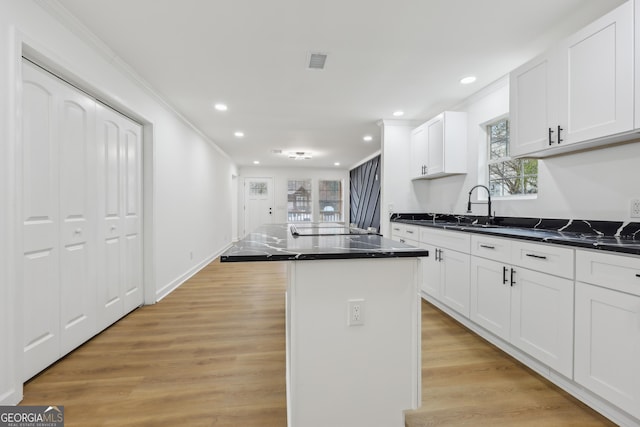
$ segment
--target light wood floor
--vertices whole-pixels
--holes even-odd
[[[284,305],[285,263],[220,263],[215,261],[158,304],[137,310],[33,379],[25,385],[23,405],[64,405],[66,426],[200,426],[285,427],[286,420]],[[610,426],[607,420],[467,330],[429,304],[423,302],[423,407],[407,416],[407,426]]]

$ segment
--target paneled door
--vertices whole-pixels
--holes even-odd
[[[142,303],[143,299],[142,278],[141,211],[141,127],[120,114],[98,103],[96,107],[97,113],[98,187],[98,244],[99,248],[98,283],[98,300],[99,324],[101,328],[108,326]]]
[[[58,165],[57,128],[53,125],[57,122],[58,114],[56,107],[56,88],[32,65],[25,63],[23,67],[22,173],[21,214],[23,241],[23,295],[24,299],[23,316],[24,321],[23,340],[24,347],[23,378],[27,379],[57,359],[60,345],[60,308],[58,303],[60,290],[59,271],[59,230]]]
[[[23,380],[28,379],[138,306],[143,303],[141,221],[142,179],[141,125],[98,103],[94,99],[25,59],[22,69],[22,157],[17,183],[19,217],[22,225],[22,279],[24,326],[22,334],[24,347]]]
[[[23,225],[24,337],[24,379],[29,378],[42,369],[95,334],[95,290],[92,286],[95,280],[92,262],[95,258],[95,221],[93,195],[95,184],[94,114],[95,102],[82,93],[64,84],[29,62],[23,62],[23,146],[21,208]]]
[[[245,236],[261,225],[273,223],[273,205],[274,201],[273,190],[273,178],[245,178],[244,187],[244,207],[245,211],[244,234]]]

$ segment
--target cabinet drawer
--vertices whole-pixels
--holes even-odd
[[[449,231],[441,230],[425,227],[421,227],[420,232],[420,242],[432,245],[437,247],[450,249],[468,254],[470,253],[470,245],[471,237],[469,233],[454,231]]]
[[[477,256],[487,258],[496,261],[510,264],[511,262],[512,243],[510,240],[488,236],[474,234],[471,237],[471,254]]]
[[[515,239],[512,243],[512,264],[526,268],[566,278],[573,279],[574,275],[574,250],[562,247],[519,241]]]
[[[420,227],[418,226],[408,224],[396,223],[392,223],[391,229],[392,233],[392,237],[396,240],[399,238],[405,238],[410,239],[415,241],[419,241],[419,237]]]
[[[581,250],[576,250],[576,280],[636,295],[640,295],[640,257],[629,256],[596,252]]]

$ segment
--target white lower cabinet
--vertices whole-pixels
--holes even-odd
[[[516,268],[514,276],[514,283],[511,289],[511,327],[510,342],[514,345],[568,378],[572,378],[573,370],[573,303],[574,281],[522,268]]]
[[[465,317],[469,318],[469,282],[470,260],[469,250],[470,246],[470,235],[466,233],[422,228],[420,232],[420,246],[429,250],[429,257],[423,264],[423,279],[422,290],[437,299]]]
[[[509,269],[503,263],[474,256],[471,259],[471,287],[470,318],[476,323],[504,340],[508,341],[510,334],[511,311],[510,296],[510,286],[508,282]]]
[[[575,381],[640,420],[640,258],[620,255],[603,254],[587,251],[577,251],[577,278],[575,298],[576,303],[575,322]]]
[[[581,399],[620,425],[640,426],[640,257],[593,250],[573,249],[561,246],[486,235],[420,227],[420,246],[428,250],[430,255],[422,264],[422,293],[454,311],[470,319],[460,321],[483,336],[487,331],[498,339],[490,341],[509,352],[516,349],[531,358],[522,361],[535,367],[539,362],[562,375],[542,374]]]
[[[442,302],[466,317],[469,317],[469,301],[470,283],[469,278],[470,256],[471,255],[447,249],[439,249],[439,261],[441,265],[440,278],[440,298]]]
[[[441,268],[440,261],[436,257],[436,247],[425,243],[420,243],[420,247],[429,251],[429,257],[423,259],[422,266],[422,276],[421,291],[437,299],[440,299]]]
[[[573,250],[537,244],[514,242],[504,239],[474,235],[472,239],[471,276],[471,285],[470,318],[479,325],[567,377],[571,379],[573,372],[573,280],[528,269],[508,261],[518,261],[520,254],[530,254],[538,262],[549,262],[549,270],[554,271],[553,264],[558,258],[573,264]],[[497,258],[497,261],[485,257]]]

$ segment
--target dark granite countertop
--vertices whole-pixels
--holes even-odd
[[[220,258],[221,262],[274,261],[373,258],[417,257],[428,256],[428,251],[391,240],[377,234],[369,233],[364,230],[352,229],[348,227],[323,224],[311,224],[297,225],[298,236],[292,235],[291,224],[273,224],[261,226],[224,252]]]
[[[434,214],[420,214],[404,213],[393,215],[390,221],[458,231],[478,233],[500,237],[507,237],[569,246],[640,255],[640,223],[634,222],[555,219],[526,218],[518,217],[497,217],[489,224],[486,217],[458,215]]]

